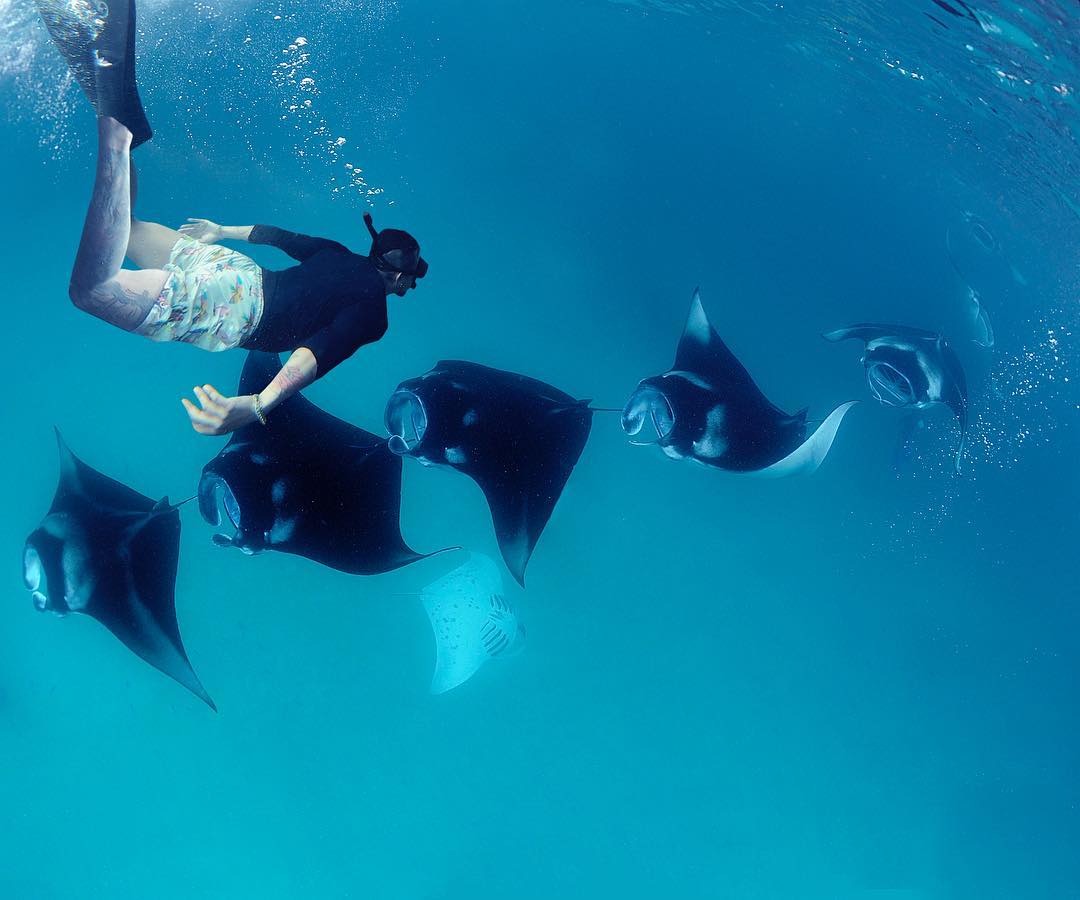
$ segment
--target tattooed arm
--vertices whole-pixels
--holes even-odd
[[[239,397],[224,397],[211,385],[207,384],[193,389],[198,406],[185,398],[180,398],[196,432],[208,435],[224,435],[257,421],[255,397],[251,395]],[[315,380],[317,369],[316,358],[309,349],[301,347],[296,350],[268,386],[258,395],[263,411],[267,413]]]
[[[263,410],[268,413],[275,407],[312,383],[317,377],[317,361],[312,351],[305,347],[299,347],[291,355],[279,372],[271,382],[259,395]]]
[[[266,225],[223,226],[206,219],[189,218],[187,224],[180,226],[180,233],[192,239],[211,244],[224,240],[273,245],[301,263],[320,251],[330,249],[348,253],[347,248],[337,242],[322,238],[310,236]]]

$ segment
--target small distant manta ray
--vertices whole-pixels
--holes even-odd
[[[434,554],[418,554],[405,544],[400,531],[401,459],[388,451],[383,439],[332,416],[297,393],[271,412],[266,426],[256,422],[237,430],[222,451],[204,467],[198,491],[200,513],[210,525],[229,528],[230,534],[214,534],[213,541],[220,546],[238,548],[248,555],[270,550],[296,554],[346,573],[367,575],[388,572]],[[264,387],[281,367],[277,354],[250,352],[242,373],[238,395],[254,394]]]
[[[26,541],[23,554],[24,582],[37,609],[57,614],[80,613],[94,617],[139,657],[185,687],[216,711],[216,707],[195,674],[183,646],[176,617],[174,593],[181,526],[178,508],[165,498],[156,502],[88,466],[74,455],[56,431],[61,466],[58,487],[47,516]]]
[[[807,437],[806,410],[788,416],[769,401],[709,323],[701,303],[700,292],[695,290],[685,328],[679,343],[673,368],[664,374],[643,379],[623,409],[622,428],[639,445],[656,445],[672,459],[691,459],[706,466],[763,477],[778,477],[816,470],[827,455],[843,417],[856,401],[841,404]]]
[[[932,0],[936,5],[953,16],[964,18],[968,18],[972,21],[977,22],[979,21],[974,12],[961,0],[954,0],[963,11],[961,12],[944,0]]]
[[[981,302],[981,298],[977,291],[969,286],[967,290],[967,303],[974,331],[973,342],[984,349],[993,349],[995,342],[994,332],[987,313]]]
[[[959,358],[940,334],[899,325],[862,323],[825,333],[823,337],[828,341],[837,342],[852,338],[865,341],[865,352],[862,360],[870,391],[881,404],[893,407],[923,409],[934,404],[944,404],[954,412],[960,423],[960,440],[955,461],[955,470],[958,475],[965,445],[968,419],[966,379]]]
[[[524,646],[525,632],[509,602],[504,598],[502,580],[497,566],[489,557],[471,552],[465,563],[427,586],[420,594],[422,603],[431,623],[436,643],[436,662],[431,687],[431,694],[441,694],[467,682],[487,660],[515,656]]]
[[[527,563],[586,444],[594,411],[588,404],[536,379],[464,361],[441,361],[425,375],[401,383],[389,400],[384,414],[390,452],[415,458],[424,465],[449,467],[468,475],[482,489],[489,506],[500,549],[508,569],[523,587]]]

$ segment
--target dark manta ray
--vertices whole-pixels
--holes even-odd
[[[869,324],[862,323],[825,333],[825,339],[834,342],[854,338],[865,342],[864,366],[870,391],[883,405],[921,409],[936,403],[946,404],[960,421],[960,441],[954,466],[958,473],[965,444],[968,418],[966,380],[959,358],[940,334],[899,325]]]
[[[593,416],[586,400],[578,400],[539,380],[465,361],[441,361],[425,375],[401,383],[386,405],[385,418],[391,452],[416,458],[425,465],[444,465],[465,473],[477,483],[487,499],[503,559],[516,580],[523,585],[525,569],[536,544],[587,441]]]
[[[298,394],[274,410],[266,427],[256,422],[236,431],[225,448],[204,467],[198,493],[200,512],[213,526],[231,526],[233,535],[215,534],[214,541],[222,546],[234,546],[250,554],[270,549],[300,555],[346,573],[367,575],[387,572],[426,557],[405,545],[399,527],[401,462],[378,437],[328,414]],[[272,379],[281,366],[277,354],[251,352],[240,379],[238,395],[257,393]]]
[[[622,413],[622,427],[627,434],[638,439],[634,443],[658,445],[667,456],[677,459],[689,458],[711,467],[768,477],[778,477],[817,469],[829,450],[841,421],[853,402],[840,405],[807,437],[806,410],[788,416],[769,401],[708,322],[699,294],[695,289],[688,319],[677,349],[674,367],[666,373],[641,380]]]
[[[57,432],[60,458],[60,480],[48,515],[26,541],[24,552],[24,581],[37,609],[62,615],[78,612],[95,618],[137,655],[193,692],[212,708],[217,709],[192,670],[181,640],[175,612],[174,589],[179,553],[180,521],[178,509],[163,498],[159,503],[94,470],[74,456]]]

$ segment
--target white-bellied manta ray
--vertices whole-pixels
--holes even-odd
[[[399,528],[402,461],[387,449],[384,439],[334,417],[298,394],[273,409],[266,426],[256,422],[237,430],[222,451],[204,467],[198,490],[199,508],[207,523],[227,528],[231,533],[213,535],[219,546],[235,546],[250,555],[269,549],[299,555],[346,573],[367,575],[387,572],[431,555],[417,553],[405,544]],[[277,354],[251,352],[243,368],[238,395],[252,394],[264,387],[281,367]]]
[[[26,541],[23,554],[24,582],[37,609],[57,614],[82,613],[99,621],[135,654],[185,687],[215,710],[215,705],[193,671],[181,640],[176,616],[174,591],[178,562],[181,525],[178,509],[165,498],[157,502],[102,474],[75,457],[57,432],[60,460],[59,484],[47,516]]]
[[[524,646],[525,632],[514,609],[504,596],[502,580],[497,566],[488,556],[471,552],[465,562],[423,589],[420,596],[434,633],[436,645],[436,662],[430,692],[438,695],[466,682],[487,660],[507,658],[517,654]]]
[[[657,445],[670,458],[692,460],[711,467],[764,477],[778,477],[816,470],[829,451],[843,416],[857,401],[845,402],[830,413],[809,436],[805,410],[789,416],[768,400],[710,324],[703,308],[699,291],[695,289],[687,322],[677,349],[674,367],[664,374],[643,379],[623,409],[622,428],[636,444]]]
[[[415,458],[423,464],[450,467],[472,478],[482,490],[489,505],[501,553],[510,572],[522,586],[527,563],[587,441],[593,413],[588,404],[536,379],[470,362],[441,360],[425,375],[401,383],[389,400],[384,414],[391,452]]]
[[[955,461],[955,470],[958,474],[965,445],[968,418],[966,381],[964,371],[957,355],[941,335],[934,332],[899,325],[860,323],[825,333],[822,337],[831,342],[857,338],[865,343],[865,352],[862,360],[870,392],[882,405],[920,409],[939,403],[948,406],[958,418],[960,426],[960,439]]]

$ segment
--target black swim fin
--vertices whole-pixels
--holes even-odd
[[[100,13],[104,12],[104,6],[95,3],[92,10],[88,8],[85,15],[77,15],[73,8],[58,0],[37,0],[36,4],[49,36],[65,60],[72,75],[83,91],[92,106],[97,107],[97,93],[94,60],[91,45],[102,20]]]
[[[50,37],[65,60],[72,74],[99,116],[112,116],[129,128],[133,135],[132,149],[150,139],[152,131],[139,98],[135,77],[135,9],[133,0],[114,0],[111,8],[104,0],[94,0],[76,5],[65,4],[60,0],[37,0],[37,6]]]
[[[152,138],[152,131],[141,102],[136,83],[135,62],[136,9],[134,0],[114,0],[91,48],[95,71],[96,93],[96,107],[98,115],[113,117],[126,126],[133,134],[132,149]]]

